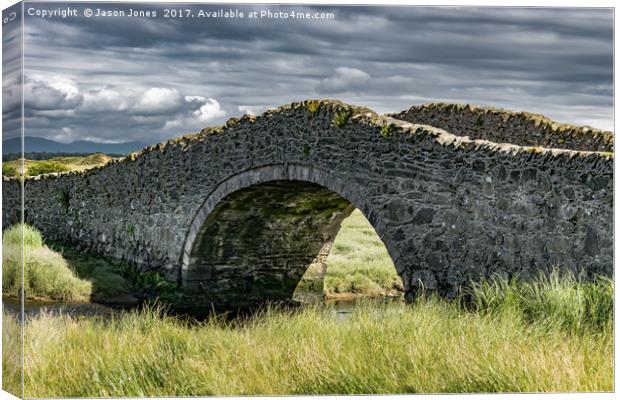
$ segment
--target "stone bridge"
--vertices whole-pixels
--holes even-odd
[[[156,145],[97,169],[24,179],[25,221],[38,227],[48,240],[69,243],[83,250],[133,263],[140,271],[156,270],[178,286],[182,300],[196,307],[245,307],[268,300],[288,300],[307,269],[316,271],[313,278],[322,285],[326,257],[343,219],[358,207],[382,239],[404,284],[408,300],[423,290],[434,290],[445,296],[455,296],[469,281],[497,274],[527,278],[554,267],[610,276],[613,270],[613,133],[558,124],[539,115],[465,106],[437,104],[414,107],[399,114],[381,116],[368,109],[331,101],[307,101],[284,106],[257,117],[247,115],[221,126]],[[3,223],[8,226],[18,221],[20,180],[4,180]]]

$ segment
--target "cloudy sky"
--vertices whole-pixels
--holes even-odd
[[[613,130],[613,15],[610,9],[582,9],[363,7],[233,6],[247,13],[252,10],[332,12],[336,18],[325,20],[267,19],[163,18],[164,5],[124,4],[99,4],[77,6],[79,17],[49,18],[25,17],[25,78],[26,134],[67,142],[78,139],[106,142],[137,140],[150,144],[224,122],[227,118],[248,113],[258,114],[271,107],[308,98],[336,98],[354,104],[367,106],[378,112],[396,112],[421,103],[440,101],[479,104],[541,113],[560,121]],[[114,10],[157,10],[157,18],[102,17],[84,18],[84,7]],[[193,12],[218,10],[222,5],[179,5]],[[29,3],[37,9],[56,9],[63,4]],[[3,85],[8,90],[17,76],[5,73]],[[4,111],[8,111],[12,103],[5,101]],[[11,57],[4,57],[5,70]],[[18,131],[4,131],[8,137]]]

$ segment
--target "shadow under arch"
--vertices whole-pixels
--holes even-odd
[[[296,164],[263,166],[234,175],[219,184],[207,197],[194,216],[184,243],[179,280],[184,294],[196,309],[204,307],[210,308],[233,309],[250,308],[270,301],[290,301],[299,282],[309,268],[316,271],[315,277],[321,284],[325,271],[325,261],[343,220],[357,207],[370,223],[383,242],[400,275],[403,270],[398,268],[389,242],[385,241],[383,233],[385,225],[354,183],[344,182],[335,175],[323,170]]]

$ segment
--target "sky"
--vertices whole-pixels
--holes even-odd
[[[540,113],[559,121],[613,130],[613,11],[609,9],[524,8],[316,6],[231,6],[245,13],[246,18],[163,18],[165,4],[72,4],[79,16],[43,18],[34,14],[25,16],[24,53],[25,134],[66,142],[81,139],[103,142],[139,141],[151,144],[222,123],[227,119],[248,113],[259,114],[267,109],[295,101],[312,98],[330,98],[368,107],[380,113],[397,112],[428,101],[466,103]],[[18,74],[11,72],[11,57],[3,58],[5,137],[18,135],[15,109],[19,102],[6,100],[19,90]],[[248,11],[277,11],[333,12],[334,19],[247,19]],[[84,8],[112,10],[149,10],[157,12],[156,18],[114,17],[84,17]],[[192,15],[230,8],[222,5],[177,5],[173,8],[189,9]],[[68,7],[61,3],[26,3],[38,11]]]

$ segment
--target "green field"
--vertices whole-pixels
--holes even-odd
[[[34,176],[49,173],[73,171],[81,171],[104,165],[113,159],[111,156],[99,153],[81,156],[54,157],[47,160],[31,160],[27,159],[23,161],[25,176]],[[2,175],[11,177],[17,175],[22,162],[21,160],[15,160],[11,161],[6,161],[2,163]]]
[[[333,298],[368,296],[374,297],[381,296],[401,296],[403,289],[403,284],[383,243],[367,220],[359,210],[355,210],[348,218],[343,221],[341,229],[335,240],[327,260],[327,271],[324,283],[325,296]]]

